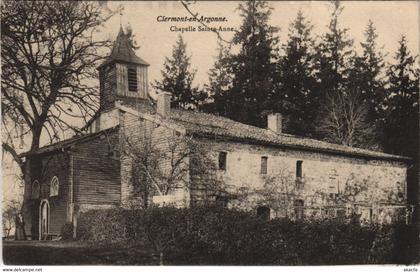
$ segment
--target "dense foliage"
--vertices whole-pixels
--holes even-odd
[[[418,90],[419,70],[413,55],[408,51],[406,38],[402,39],[394,60],[391,64],[385,63],[384,58],[387,54],[377,42],[378,34],[373,21],[367,19],[363,42],[355,44],[348,29],[341,22],[343,7],[339,1],[332,1],[330,19],[326,31],[317,37],[312,32],[313,26],[301,10],[291,23],[285,41],[280,41],[279,29],[270,25],[271,10],[269,2],[251,0],[240,4],[238,9],[243,21],[230,43],[221,43],[213,68],[209,71],[209,84],[207,88],[210,98],[202,109],[253,125],[265,127],[265,115],[270,112],[278,112],[284,115],[284,132],[325,140],[330,142],[412,156],[416,160],[419,154],[408,150],[417,150],[418,142]]]
[[[82,214],[78,224],[78,240],[107,244],[118,243],[130,244],[134,247],[147,246],[157,254],[163,253],[165,264],[238,264],[249,265],[253,264],[290,265],[392,263],[401,263],[412,262],[413,258],[407,249],[413,228],[404,224],[360,226],[356,224],[333,220],[311,221],[292,221],[285,219],[276,219],[267,221],[250,213],[215,207],[203,207],[187,209],[165,208],[151,208],[147,210],[127,210],[119,209],[92,211]]]
[[[275,91],[275,87],[277,74],[276,62],[278,58],[278,52],[277,48],[278,38],[275,34],[277,33],[278,29],[270,25],[269,21],[272,10],[268,3],[263,1],[249,1],[244,3],[240,3],[238,8],[240,16],[243,20],[238,32],[236,32],[232,40],[232,46],[239,49],[238,54],[230,54],[229,61],[229,65],[232,75],[231,87],[228,93],[225,93],[225,102],[227,110],[227,116],[235,120],[257,126],[265,126],[265,120],[264,111],[270,108],[270,99]]]
[[[384,103],[387,109],[385,119],[384,137],[383,142],[385,151],[398,154],[414,157],[418,157],[419,139],[419,80],[420,71],[416,62],[416,57],[412,56],[407,47],[407,40],[403,35],[399,42],[399,46],[394,58],[393,62],[388,69],[387,73],[389,78],[389,95]]]
[[[296,135],[307,136],[311,136],[315,129],[315,119],[318,113],[315,109],[319,108],[320,96],[320,91],[315,76],[315,51],[314,49],[315,41],[311,34],[314,26],[305,18],[303,13],[299,11],[296,18],[290,25],[287,43],[283,46],[284,54],[280,59],[278,65],[280,80],[279,78],[278,90],[273,97],[272,107],[273,111],[284,113],[287,117],[287,131]]]
[[[61,229],[61,235],[60,235],[63,240],[71,240],[73,237],[73,223],[68,222],[64,224]]]
[[[187,45],[180,34],[176,43],[173,48],[171,58],[165,58],[164,68],[161,70],[162,78],[160,81],[155,81],[153,85],[157,89],[161,91],[170,92],[172,96],[171,106],[177,108],[191,109],[196,108],[201,100],[203,100],[202,93],[199,93],[197,88],[192,86],[196,71],[195,70],[191,71],[191,58],[187,53]]]

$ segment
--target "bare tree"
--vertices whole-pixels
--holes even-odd
[[[375,130],[374,125],[368,122],[368,108],[361,98],[360,91],[351,90],[346,92],[336,92],[333,94],[328,94],[321,114],[318,128],[318,132],[327,140],[331,142],[342,144],[349,146],[368,147],[372,148],[374,144]]]
[[[126,148],[123,149],[124,155],[130,158],[132,166],[131,174],[133,190],[133,197],[141,199],[143,208],[147,208],[151,197],[155,195],[167,195],[176,189],[186,184],[187,180],[187,174],[189,169],[188,164],[188,158],[190,151],[185,148],[181,148],[184,143],[178,139],[170,139],[164,143],[157,143],[150,137],[145,136],[136,141],[128,137],[125,138]]]
[[[109,41],[105,40],[95,41],[94,34],[109,17],[103,17],[100,5],[95,2],[67,1],[45,1],[35,2],[3,1],[1,5],[1,17],[2,43],[1,52],[2,62],[1,95],[2,99],[3,149],[11,154],[16,162],[21,165],[21,161],[17,154],[16,144],[11,140],[17,136],[22,138],[26,136],[31,138],[30,151],[39,149],[41,136],[45,132],[51,142],[60,138],[60,134],[64,131],[78,131],[73,121],[77,118],[86,118],[97,109],[97,91],[91,80],[96,77],[96,67],[101,57],[100,50],[109,45]]]
[[[297,183],[293,179],[292,174],[284,168],[280,168],[278,175],[269,175],[264,177],[263,184],[263,188],[259,192],[262,197],[267,204],[275,210],[285,209],[287,213],[287,207],[292,203],[293,199],[298,193]]]
[[[4,237],[9,238],[11,234],[12,229],[15,229],[17,233],[17,228],[21,227],[16,224],[20,213],[20,209],[21,205],[18,201],[11,201],[11,202],[4,206],[2,210],[3,235]]]
[[[304,214],[318,218],[326,217],[325,210],[328,216],[347,216],[347,219],[360,219],[361,213],[356,206],[361,204],[366,207],[373,207],[379,203],[393,205],[398,204],[392,209],[383,208],[392,216],[395,216],[393,209],[402,210],[404,201],[404,187],[399,183],[394,187],[381,187],[377,180],[358,176],[357,173],[351,173],[346,178],[342,177],[339,184],[334,183],[333,190],[329,185],[327,187],[308,185],[309,179],[302,177],[303,178],[295,177],[293,171],[283,166],[276,170],[276,173],[267,174],[261,178],[261,187],[247,186],[233,188],[236,195],[235,201],[231,202],[232,206],[240,209],[253,210],[257,207],[262,206],[268,207],[274,212],[275,216],[284,216],[288,218],[303,218]],[[339,215],[339,211],[344,212],[344,214]],[[316,182],[311,179],[310,183]]]
[[[182,135],[173,131],[172,136],[157,140],[153,137],[154,132],[145,132],[140,135],[124,135],[120,144],[121,158],[130,159],[131,169],[131,181],[133,197],[134,202],[140,200],[142,208],[148,208],[150,201],[153,196],[165,196],[175,192],[176,190],[197,191],[206,191],[206,195],[220,193],[223,189],[223,182],[217,176],[215,172],[216,167],[214,161],[205,151],[205,147],[192,137],[187,135]]]
[[[263,176],[261,182],[261,186],[257,187],[244,186],[236,189],[236,202],[241,208],[252,209],[256,206],[267,206],[275,212],[284,211],[287,218],[290,216],[289,212],[293,207],[294,200],[302,197],[303,180],[300,178],[295,178],[292,171],[286,167],[279,167],[275,174],[268,174]]]
[[[3,230],[3,236],[7,238],[10,236],[10,233],[12,229],[14,226],[14,219],[15,217],[13,211],[8,208],[4,209],[3,210],[2,216]]]

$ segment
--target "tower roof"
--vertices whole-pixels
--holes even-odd
[[[123,62],[136,64],[143,65],[149,65],[148,63],[136,55],[130,43],[128,36],[123,31],[121,26],[118,35],[115,41],[110,55],[106,59],[99,67],[99,68],[110,63],[115,61],[118,62],[118,61]]]

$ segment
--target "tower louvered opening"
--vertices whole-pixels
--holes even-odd
[[[128,87],[129,91],[136,92],[137,92],[138,89],[137,84],[137,73],[136,68],[128,68]]]

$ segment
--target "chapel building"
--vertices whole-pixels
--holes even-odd
[[[410,158],[345,146],[287,134],[282,129],[282,118],[280,114],[268,114],[265,128],[250,126],[219,116],[198,112],[171,108],[171,98],[169,93],[159,93],[156,101],[150,97],[148,87],[148,63],[135,54],[124,31],[120,29],[110,55],[98,68],[100,84],[100,107],[97,113],[87,125],[84,134],[43,147],[35,152],[21,154],[25,161],[24,213],[26,233],[34,239],[45,239],[52,235],[59,235],[64,224],[71,223],[77,228],[77,217],[86,210],[119,207],[131,207],[136,201],[142,203],[138,208],[148,205],[171,205],[183,207],[213,203],[251,211],[268,218],[281,217],[290,217],[295,219],[327,217],[345,217],[355,213],[364,222],[390,223],[407,208],[407,169],[410,163]],[[141,159],[148,156],[150,162],[159,162],[154,172],[142,170]],[[148,181],[150,189],[143,189],[133,183],[142,179]]]

